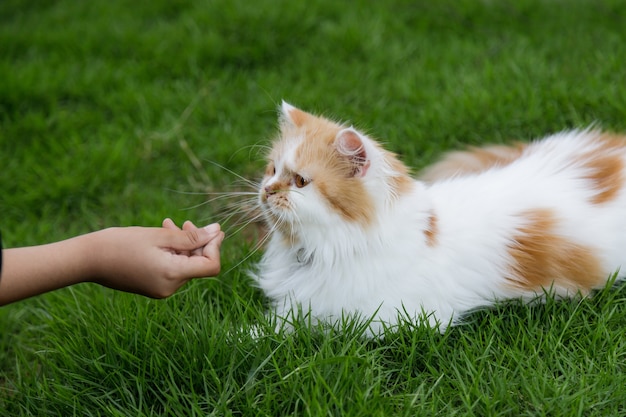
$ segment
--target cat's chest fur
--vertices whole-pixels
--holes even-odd
[[[423,314],[444,326],[471,310],[510,298],[532,298],[548,289],[565,296],[602,287],[608,277],[626,262],[626,198],[623,183],[626,149],[622,139],[591,131],[562,133],[526,146],[480,150],[455,155],[432,168],[428,184],[409,178],[403,165],[393,156],[361,133],[284,105],[281,137],[273,150],[259,198],[272,234],[254,278],[271,301],[277,315],[284,316],[294,309],[309,311],[316,320],[340,320],[345,312],[374,319],[371,326],[375,333],[382,325],[394,325],[400,313],[413,319]]]
[[[428,211],[419,211],[420,204],[410,196],[405,196],[392,210],[380,219],[380,223],[365,230],[347,227],[332,228],[323,234],[314,233],[293,246],[277,233],[270,242],[260,265],[259,283],[270,299],[277,300],[276,307],[281,310],[291,308],[292,301],[305,306],[311,305],[311,309],[324,315],[340,317],[342,312],[355,311],[369,316],[380,309],[385,310],[387,306],[396,305],[402,297],[402,289],[408,284],[403,282],[407,270],[413,269],[413,281],[419,286],[415,276],[422,267],[414,264],[414,255],[426,246],[423,230],[428,225]]]
[[[348,232],[340,237],[330,231],[317,242],[308,242],[309,246],[290,245],[278,235],[270,243],[259,267],[258,282],[281,316],[297,306],[311,311],[315,317],[336,321],[345,313],[356,313],[368,318],[377,315],[371,326],[379,330],[379,322],[393,324],[402,311],[410,312],[412,319],[423,312],[434,313],[431,325],[440,320],[444,325],[457,313],[483,305],[489,300],[506,297],[509,289],[500,285],[506,252],[498,229],[484,227],[494,219],[481,216],[472,217],[462,210],[436,211],[426,188],[417,183],[415,191],[398,199],[394,207],[380,217],[378,224],[363,232]]]

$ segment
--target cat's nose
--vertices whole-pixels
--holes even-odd
[[[276,194],[277,190],[269,186],[266,186],[264,189],[266,195],[271,195]]]

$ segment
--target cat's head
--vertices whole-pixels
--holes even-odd
[[[268,163],[260,190],[260,202],[269,225],[292,236],[297,236],[303,228],[313,227],[322,229],[345,224],[366,228],[376,221],[379,211],[389,204],[400,194],[409,190],[412,184],[405,167],[391,153],[386,151],[377,143],[352,127],[341,124],[310,114],[283,102],[280,108],[280,132],[268,156]]]

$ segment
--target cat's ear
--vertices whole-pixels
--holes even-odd
[[[295,107],[283,100],[281,104],[280,111],[280,120],[281,126],[290,125],[296,127],[301,127],[306,121],[309,115],[305,112]]]
[[[364,140],[358,132],[352,128],[347,128],[340,131],[335,138],[335,148],[340,155],[348,159],[352,167],[351,175],[355,177],[364,177],[370,165],[370,161],[364,144]]]

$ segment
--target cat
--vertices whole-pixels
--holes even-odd
[[[414,179],[397,156],[356,128],[305,112],[283,101],[279,111],[279,134],[268,155],[268,163],[258,193],[258,202],[270,232],[264,254],[251,276],[270,301],[275,317],[286,318],[296,311],[308,312],[313,322],[334,323],[349,315],[369,319],[368,335],[376,335],[398,324],[403,316],[443,330],[459,322],[470,312],[509,299],[534,300],[549,292],[560,298],[584,294],[605,286],[608,279],[626,263],[626,139],[593,129],[565,131],[525,144],[499,145],[450,154],[427,170],[421,179]]]

